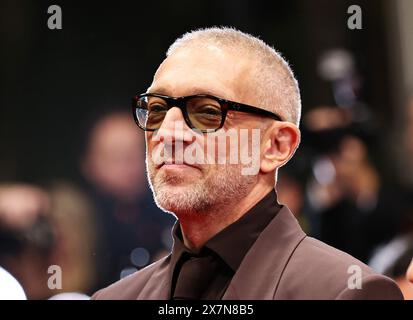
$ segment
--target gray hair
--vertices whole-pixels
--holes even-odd
[[[256,82],[258,99],[261,101],[260,107],[279,114],[286,120],[293,123],[298,126],[300,121],[301,111],[301,101],[298,83],[288,63],[280,53],[260,39],[256,37],[233,28],[227,27],[214,27],[191,31],[178,38],[169,48],[166,55],[169,56],[178,49],[190,47],[191,45],[214,46],[220,48],[224,48],[240,52],[245,56],[249,57],[258,62],[254,77]]]

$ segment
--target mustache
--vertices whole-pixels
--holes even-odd
[[[168,144],[158,143],[147,156],[155,166],[157,168],[159,168],[166,164],[181,164],[191,166],[195,168],[201,169],[202,165],[207,164],[215,164],[213,157],[204,152],[204,147],[200,145],[195,144],[184,145],[186,144]]]

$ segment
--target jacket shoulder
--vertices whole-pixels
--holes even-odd
[[[276,292],[275,298],[282,299],[404,299],[400,291],[394,281],[382,275],[378,274],[372,269],[360,261],[346,253],[330,246],[316,239],[306,236],[296,248],[285,268]]]
[[[92,295],[91,300],[134,300],[138,298],[139,294],[147,284],[154,274],[167,268],[170,259],[170,255],[167,256],[132,274],[112,284],[105,288],[101,289]]]

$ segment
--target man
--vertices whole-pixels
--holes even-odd
[[[230,28],[211,28],[188,33],[174,43],[168,50],[167,57],[160,66],[146,94],[135,97],[135,119],[140,127],[146,131],[148,176],[156,203],[164,210],[173,213],[178,220],[173,229],[174,245],[171,254],[134,274],[96,293],[92,299],[376,299],[402,299],[401,294],[397,286],[389,279],[375,273],[362,263],[348,255],[306,236],[287,207],[278,204],[274,189],[278,169],[292,157],[300,141],[299,123],[301,107],[298,85],[287,63],[278,53],[259,39]],[[221,139],[217,149],[209,148],[217,135]],[[206,157],[198,156],[207,149],[214,149]],[[245,155],[241,161],[234,161],[237,157]]]

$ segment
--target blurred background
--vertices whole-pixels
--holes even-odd
[[[278,191],[280,200],[291,208],[307,233],[355,256],[378,271],[395,279],[403,289],[406,298],[413,297],[412,285],[407,283],[404,275],[413,255],[413,19],[413,2],[409,0],[365,0],[259,1],[253,0],[199,1],[118,1],[114,2],[82,1],[44,1],[0,0],[0,84],[0,266],[17,279],[29,299],[80,298],[143,267],[167,253],[171,245],[170,229],[175,219],[159,211],[154,203],[145,176],[143,135],[135,125],[129,111],[130,97],[146,90],[169,45],[180,35],[195,28],[217,25],[232,26],[259,37],[280,51],[290,63],[300,83],[303,106],[301,146],[293,161],[281,170]],[[59,5],[62,10],[62,30],[50,30],[47,25],[49,5]],[[62,286],[50,289],[48,268],[52,264],[62,268]],[[358,5],[361,10],[361,29],[349,29],[348,22],[354,12],[348,13],[350,5]]]

